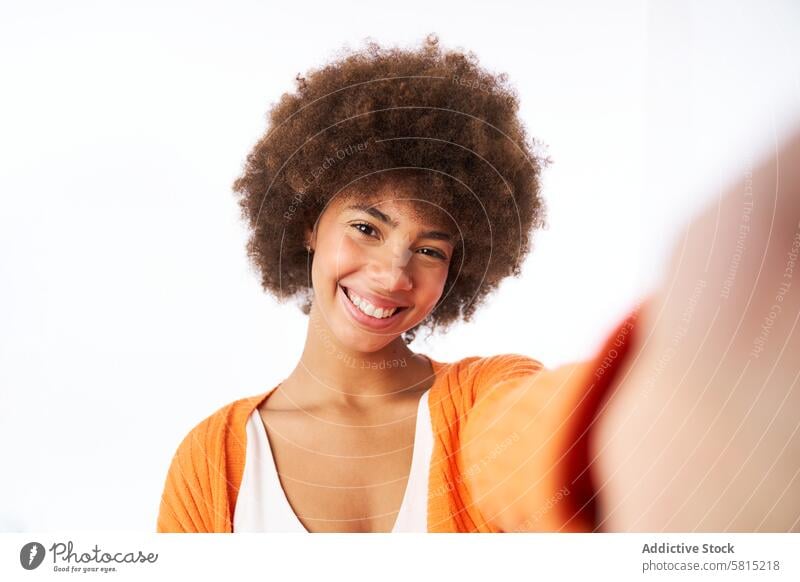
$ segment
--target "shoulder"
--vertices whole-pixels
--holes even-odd
[[[482,389],[501,382],[519,377],[537,373],[545,367],[541,362],[529,356],[516,353],[506,353],[487,356],[471,356],[454,363],[455,370],[460,380],[471,385],[473,389],[480,391]]]
[[[536,376],[544,367],[541,362],[529,356],[516,353],[504,353],[487,356],[469,356],[453,362],[439,365],[436,391],[431,394],[431,400],[444,403],[457,414],[465,414],[477,402],[496,389],[504,386],[506,382]]]
[[[543,368],[543,363],[529,356],[516,353],[505,353],[487,356],[468,356],[451,363],[441,364],[444,368],[443,373],[452,380],[469,381],[479,381],[534,371],[538,371]]]
[[[221,406],[192,427],[181,441],[176,454],[191,455],[197,451],[204,452],[207,459],[209,453],[216,449],[233,435],[244,434],[244,428],[248,416],[264,398],[265,394],[261,394],[238,399]]]
[[[237,495],[243,471],[246,449],[245,425],[248,416],[266,394],[238,399],[217,409],[189,430],[178,446],[168,469],[161,501],[157,526],[158,532],[228,532],[231,527],[230,519]]]

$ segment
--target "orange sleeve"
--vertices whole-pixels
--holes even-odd
[[[473,376],[468,384],[472,390],[471,399],[472,403],[471,408],[479,402],[489,397],[497,389],[503,390],[511,382],[533,377],[539,373],[544,367],[542,363],[525,355],[509,353],[497,355],[477,360],[481,363],[476,368]]]
[[[211,516],[213,511],[210,493],[210,470],[215,464],[209,453],[207,445],[210,435],[208,419],[192,429],[179,445],[168,470],[161,500],[157,523],[157,533],[197,533],[213,531],[213,520]]]
[[[553,370],[541,369],[502,380],[485,390],[468,414],[462,435],[460,452],[464,478],[473,500],[489,523],[501,531],[592,531],[595,521],[594,489],[592,485],[588,444],[589,431],[599,407],[613,383],[613,379],[629,352],[638,307],[610,334],[594,358],[587,361],[565,365]]]

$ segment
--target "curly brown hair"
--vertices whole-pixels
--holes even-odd
[[[426,320],[403,336],[407,344],[413,340],[417,327],[445,328],[460,318],[468,322],[477,308],[507,275],[519,276],[521,264],[530,250],[532,230],[544,226],[544,205],[540,195],[540,173],[547,160],[537,153],[539,144],[529,137],[518,115],[518,96],[503,74],[492,74],[480,66],[473,52],[443,51],[435,35],[429,35],[418,49],[384,48],[369,40],[361,50],[341,54],[324,67],[297,76],[295,91],[284,94],[268,113],[268,129],[248,154],[242,175],[232,185],[250,230],[247,254],[260,274],[263,288],[281,300],[302,296],[301,310],[308,315],[312,298],[308,255],[303,240],[333,197],[359,197],[368,201],[386,183],[395,184],[412,198],[445,211],[456,226],[457,239],[442,297]]]

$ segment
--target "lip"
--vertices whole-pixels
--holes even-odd
[[[337,285],[337,295],[344,305],[345,309],[357,323],[372,330],[382,330],[390,327],[398,320],[405,309],[401,309],[396,312],[390,317],[382,319],[377,319],[369,316],[362,312],[350,301],[341,285]]]
[[[393,301],[388,301],[370,293],[357,290],[347,287],[346,289],[353,291],[359,296],[365,299],[377,308],[408,307],[408,305],[404,305]]]

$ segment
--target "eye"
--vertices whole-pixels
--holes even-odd
[[[366,222],[357,222],[348,226],[357,230],[361,234],[367,237],[376,238],[372,233],[377,233],[377,230],[370,224]],[[418,251],[428,251],[423,255],[441,260],[446,261],[447,257],[441,252],[433,248],[423,248]]]
[[[429,251],[433,254],[426,255],[443,260],[446,260],[447,258],[444,254],[435,249],[429,248],[418,249],[421,251]]]
[[[366,236],[373,236],[361,229],[360,227],[364,227],[370,231],[375,231],[374,227],[368,223],[362,222],[358,222],[360,223],[356,223],[349,225],[360,233]]]

